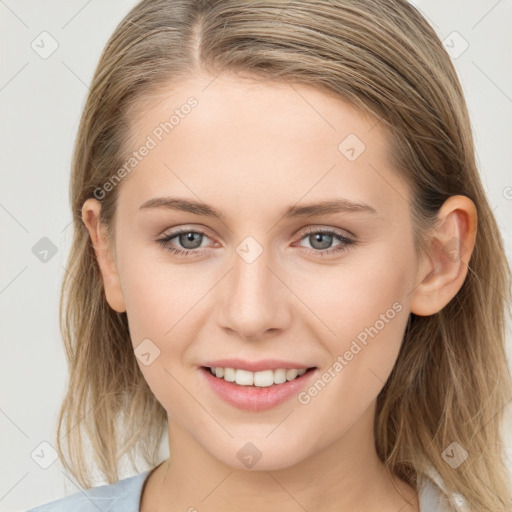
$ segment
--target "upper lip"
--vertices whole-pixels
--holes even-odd
[[[241,369],[253,372],[261,371],[270,369],[273,370],[282,368],[285,369],[306,369],[314,367],[312,366],[297,362],[272,359],[267,359],[255,361],[248,361],[235,358],[225,359],[204,362],[202,366],[213,368],[217,367]]]

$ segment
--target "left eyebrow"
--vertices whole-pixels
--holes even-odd
[[[318,203],[312,203],[299,206],[292,206],[287,209],[284,215],[285,218],[304,217],[327,214],[334,213],[356,213],[365,212],[374,215],[378,213],[376,209],[366,203],[356,202],[346,199],[338,199],[336,200],[326,201]]]
[[[306,217],[336,213],[356,213],[365,212],[374,215],[378,213],[376,209],[371,206],[361,202],[356,202],[346,199],[333,200],[307,204],[300,206],[291,206],[286,209],[282,217],[287,218]],[[140,206],[139,210],[160,209],[167,209],[183,211],[199,215],[220,219],[226,222],[226,217],[224,213],[209,205],[187,199],[174,197],[155,197],[147,201]]]

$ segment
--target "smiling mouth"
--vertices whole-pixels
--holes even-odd
[[[211,367],[203,366],[202,368],[217,378],[224,381],[246,387],[259,388],[283,384],[298,379],[307,373],[316,369],[316,367],[297,369],[287,369],[281,368],[273,370],[266,370],[255,372],[240,369],[217,367]]]

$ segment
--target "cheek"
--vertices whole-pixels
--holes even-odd
[[[176,265],[165,261],[165,251],[161,254],[143,247],[138,248],[136,243],[128,243],[129,251],[119,251],[118,265],[127,312],[131,340],[139,366],[149,386],[156,397],[167,410],[186,415],[188,409],[193,412],[193,405],[180,384],[190,377],[189,373],[191,361],[187,360],[188,348],[197,337],[198,317],[204,314],[205,296],[214,283],[216,278],[212,271],[205,277],[198,280],[198,271],[193,269],[193,265]],[[207,281],[206,277],[211,277],[212,282]]]
[[[186,417],[197,413],[191,400],[180,383],[185,382],[187,375],[183,358],[190,343],[196,338],[190,320],[196,312],[193,307],[198,301],[198,290],[191,286],[187,286],[188,278],[179,267],[160,264],[147,264],[147,253],[132,251],[129,259],[119,263],[122,275],[122,285],[125,298],[131,340],[139,367],[152,392],[169,414]]]
[[[321,370],[319,378],[297,398],[302,405],[294,419],[302,425],[307,425],[310,417],[322,418],[322,430],[327,438],[335,437],[349,430],[376,398],[382,389],[392,370],[398,356],[409,314],[408,308],[400,300],[400,287],[383,286],[389,277],[389,273],[381,282],[370,281],[371,286],[367,288],[359,280],[359,286],[350,293],[343,293],[337,303],[337,307],[328,311],[323,310],[323,318],[336,334],[325,334],[321,342],[330,354],[330,359]],[[315,422],[311,432],[312,439],[317,433],[318,426]]]
[[[197,300],[198,288],[202,288],[197,280],[191,280],[191,271],[185,266],[174,265],[165,262],[165,254],[160,254],[155,250],[142,246],[138,247],[136,242],[131,243],[127,238],[126,243],[120,243],[118,265],[123,295],[125,300],[132,339],[135,346],[144,338],[153,338],[157,340],[164,341],[172,335],[174,327],[180,318],[184,317]],[[130,246],[130,251],[123,252],[123,245]],[[155,262],[155,255],[159,257]]]
[[[320,267],[313,273],[304,271],[300,278],[289,276],[294,290],[325,327],[325,339],[334,351],[344,350],[342,345],[379,321],[382,314],[386,323],[385,331],[392,331],[391,324],[396,324],[395,319],[401,319],[406,313],[397,314],[397,309],[408,310],[414,275],[413,248],[403,245],[398,251],[396,242],[392,239],[381,243],[359,248],[342,260],[335,266]]]
[[[357,258],[347,260],[328,276],[307,282],[300,292],[308,299],[307,304],[328,329],[320,328],[325,333],[320,340],[331,356],[331,364],[338,360],[339,364],[332,372],[337,376],[326,386],[330,389],[320,401],[326,404],[331,400],[336,405],[343,396],[344,409],[350,402],[352,407],[358,408],[359,404],[368,403],[376,397],[390,373],[398,355],[409,316],[409,300],[414,269],[412,248],[397,250],[392,242],[359,253]],[[314,319],[315,324],[321,325]]]

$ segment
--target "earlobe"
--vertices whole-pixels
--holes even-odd
[[[104,228],[99,219],[101,204],[97,199],[91,198],[85,201],[82,208],[82,219],[89,233],[90,238],[95,251],[96,258],[101,272],[106,298],[111,308],[120,313],[125,312],[126,307],[114,258],[108,246],[107,239]]]
[[[411,312],[420,316],[427,316],[437,313],[455,296],[462,286],[468,271],[468,264],[475,245],[477,225],[477,214],[474,202],[465,196],[457,195],[447,199],[441,208],[438,215],[439,222],[430,239],[429,248],[429,253],[420,266],[418,276],[421,280],[412,293]]]

